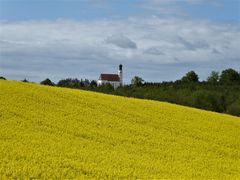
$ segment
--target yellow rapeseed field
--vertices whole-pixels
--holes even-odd
[[[62,88],[44,86],[27,83],[0,80],[0,179],[10,179],[14,178],[21,179],[37,178],[44,179],[67,179],[71,178],[78,179],[96,178],[111,179],[132,179],[136,178],[143,179],[187,179],[191,178],[196,179],[210,178],[217,179],[240,179],[240,118],[228,115],[215,113],[161,102],[120,97],[92,92]]]

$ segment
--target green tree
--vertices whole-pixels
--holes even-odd
[[[23,82],[30,82],[25,78],[25,79],[21,81]]]
[[[184,82],[198,82],[199,80],[198,75],[193,71],[189,71],[191,72],[186,73],[186,75],[182,77],[181,81]]]
[[[212,71],[208,78],[207,77],[207,82],[212,83],[217,83],[219,80],[219,72],[215,71]]]
[[[89,87],[90,85],[90,81],[88,79],[84,79],[86,80],[82,81],[83,83],[84,88],[85,87]]]
[[[55,84],[48,78],[40,82],[40,84],[45,85],[54,86]]]
[[[193,98],[193,106],[198,108],[203,109],[219,112],[223,112],[225,111],[225,107],[226,105],[224,96],[218,93],[206,90],[199,90],[195,92],[194,92],[192,96]]]
[[[93,89],[97,87],[97,83],[96,80],[93,80],[91,81],[89,86],[91,87],[89,88],[93,88]]]
[[[58,82],[57,85],[57,86],[62,87],[76,88],[80,88],[85,86],[84,85],[82,78],[81,80],[76,79],[78,78],[73,79],[71,78],[66,78],[68,79],[63,79]]]
[[[221,74],[220,79],[219,81],[224,84],[235,84],[240,83],[240,75],[236,70],[229,68],[230,69],[223,70]]]
[[[237,101],[228,106],[227,111],[227,113],[232,114],[230,115],[240,116],[240,100]]]
[[[110,93],[114,91],[114,87],[109,83],[104,83],[106,84],[99,85],[97,88],[97,90],[101,91],[99,92]]]
[[[5,80],[6,80],[6,78],[2,76],[0,76],[0,79]]]
[[[134,76],[131,81],[131,84],[134,86],[141,86],[142,85],[144,81],[141,77],[137,76]]]

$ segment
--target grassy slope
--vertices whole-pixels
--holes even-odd
[[[18,82],[0,80],[0,179],[4,177],[67,178],[93,177],[98,178],[122,178],[126,177],[151,178],[221,178],[240,178],[240,118],[166,103],[107,95],[91,92],[61,88],[50,87]]]

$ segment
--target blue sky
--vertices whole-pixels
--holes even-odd
[[[90,1],[91,2],[78,0],[71,1],[67,1],[59,0],[60,1],[52,0],[40,0],[35,1],[31,0],[19,0],[17,1],[2,1],[1,4],[2,8],[1,19],[14,20],[40,20],[45,19],[54,20],[60,18],[64,18],[78,20],[87,19],[104,18],[108,18],[112,16],[127,16],[133,14],[138,11],[135,7],[134,1],[130,2],[126,0],[118,1],[111,1],[100,3],[102,2]]]
[[[129,82],[132,76],[138,75],[147,81],[153,81],[176,80],[190,70],[195,70],[203,81],[212,70],[221,70],[231,67],[239,71],[240,63],[239,45],[240,39],[240,0],[67,0],[0,0],[0,74],[10,79],[28,79],[37,82],[48,77],[56,81],[62,78],[72,77],[97,79],[100,72],[115,72],[119,63],[124,64],[124,77],[125,83]]]
[[[84,19],[107,18],[111,18],[111,16],[118,17],[125,17],[133,15],[142,15],[153,14],[157,14],[161,12],[148,12],[140,5],[145,2],[142,0],[108,0],[110,1],[102,0],[89,0],[91,1],[83,0],[68,0],[70,1],[62,0],[0,0],[1,10],[1,19],[4,20],[14,21],[25,20],[40,20],[44,19],[53,20],[60,18],[64,18],[78,20]],[[205,18],[213,20],[222,21],[239,21],[240,17],[240,0],[213,0],[205,1],[202,3],[198,2],[198,0],[194,3],[189,3],[189,1],[179,0],[176,2],[177,6],[181,8],[186,14],[185,16],[190,16],[194,18]]]

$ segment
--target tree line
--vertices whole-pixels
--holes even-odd
[[[235,70],[230,68],[224,70],[220,73],[216,71],[212,71],[209,75],[205,81],[199,81],[199,77],[194,71],[190,71],[186,73],[183,77],[178,80],[174,81],[154,82],[145,82],[141,77],[137,76],[133,77],[131,81],[131,84],[122,86],[116,89],[115,90],[111,84],[104,84],[100,86],[97,86],[97,82],[94,80],[71,78],[62,79],[55,84],[48,78],[40,82],[40,84],[52,86],[64,87],[71,88],[88,90],[123,96],[140,98],[145,99],[149,99],[163,101],[207,110],[234,115],[236,116],[240,116],[240,74]],[[28,80],[24,79],[23,82],[28,82]]]
[[[227,69],[220,72],[212,71],[211,73],[205,81],[200,82],[197,74],[193,71],[188,72],[180,79],[173,82],[164,82],[158,83],[146,82],[140,77],[134,77],[131,82],[131,85],[122,87],[116,90],[116,94],[120,95],[140,98],[157,100],[169,102],[198,108],[218,112],[223,113],[227,113],[233,115],[240,116],[240,74],[236,70],[232,69]]]
[[[149,99],[169,102],[192,107],[223,113],[227,113],[233,115],[240,116],[240,74],[235,70],[230,68],[224,70],[220,73],[216,71],[212,71],[205,81],[199,81],[199,77],[194,71],[190,71],[185,74],[181,79],[174,81],[156,83],[158,82],[145,82],[141,77],[137,76],[133,77],[131,81],[131,84],[122,86],[114,90],[113,86],[110,84],[105,84],[97,87],[97,82],[94,80],[90,81],[86,79],[82,80],[68,78],[60,80],[55,86],[66,87],[89,90],[118,95],[123,96],[140,98],[145,99]],[[55,85],[55,84],[48,79],[41,82],[41,84],[51,85]]]

